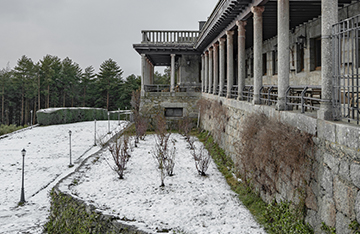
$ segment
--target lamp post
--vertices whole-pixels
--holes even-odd
[[[21,204],[25,203],[24,185],[24,161],[26,153],[26,150],[24,149],[21,151],[23,159],[22,170],[22,182],[21,193],[20,202]]]
[[[110,112],[108,112],[108,134],[112,133],[110,131]]]
[[[33,110],[30,110],[31,116],[30,125],[31,123],[31,127],[32,129],[33,117]]]
[[[128,121],[128,118],[127,107],[125,107],[125,117],[126,115],[125,120]]]
[[[118,124],[120,127],[120,109],[118,107]]]
[[[70,162],[69,167],[73,167],[75,165],[72,164],[71,155],[72,154],[71,149],[71,135],[72,133],[70,129],[69,131],[69,146],[70,152],[69,150],[70,156]]]
[[[96,143],[96,118],[94,121],[94,146],[98,145]]]

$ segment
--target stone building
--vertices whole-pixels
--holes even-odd
[[[360,42],[359,37],[360,1],[344,0],[220,0],[206,22],[200,22],[200,31],[142,31],[142,44],[134,44],[134,48],[142,57],[142,105],[150,110],[163,111],[168,118],[180,118],[187,115],[196,117],[198,111],[194,101],[200,98],[219,103],[227,108],[229,119],[218,143],[234,158],[236,154],[234,147],[243,118],[250,113],[261,112],[313,135],[316,146],[316,159],[313,166],[314,174],[307,185],[304,199],[307,210],[306,221],[319,233],[322,223],[337,229],[337,233],[350,233],[349,224],[354,221],[360,222],[360,164],[359,91]],[[268,202],[272,199],[298,201],[297,188],[292,178],[276,180],[277,188],[276,194],[268,194],[259,187],[261,197]],[[171,83],[164,88],[153,84],[153,67],[162,65],[171,66]],[[212,132],[218,124],[211,116],[201,116],[201,126]]]

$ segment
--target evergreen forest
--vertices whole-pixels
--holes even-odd
[[[130,102],[132,91],[140,88],[141,78],[133,74],[125,78],[123,76],[123,71],[117,63],[110,58],[102,63],[99,68],[97,75],[93,66],[90,66],[83,69],[75,62],[67,57],[61,60],[58,56],[48,55],[44,56],[40,61],[36,62],[24,55],[17,62],[16,66],[12,69],[8,66],[0,70],[0,124],[9,125],[23,125],[31,123],[31,112],[36,113],[38,109],[61,107],[91,107],[104,108],[110,111],[120,109],[131,108]],[[36,123],[36,115],[33,113],[33,123]]]

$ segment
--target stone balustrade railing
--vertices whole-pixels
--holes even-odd
[[[199,31],[171,31],[173,30],[168,31],[144,30],[142,32],[142,43],[149,43],[153,44],[160,43],[195,43],[199,35]]]

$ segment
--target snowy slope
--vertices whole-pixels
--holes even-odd
[[[6,138],[0,140],[0,233],[21,233],[25,232],[34,233],[41,233],[42,229],[42,225],[46,222],[50,205],[48,194],[52,187],[61,179],[76,169],[85,158],[100,150],[100,146],[94,146],[94,122],[83,122],[78,123],[40,127],[37,127],[13,134]],[[108,121],[97,121],[97,139],[102,138],[103,143],[116,132],[121,130],[127,123],[122,121],[119,126],[117,121],[111,121],[112,134],[108,134]],[[25,198],[27,202],[24,206],[17,206],[20,200],[22,165],[21,149],[25,148],[27,152],[25,158]],[[69,130],[72,130],[72,161],[75,166],[71,168],[68,167],[70,161],[69,156]]]

